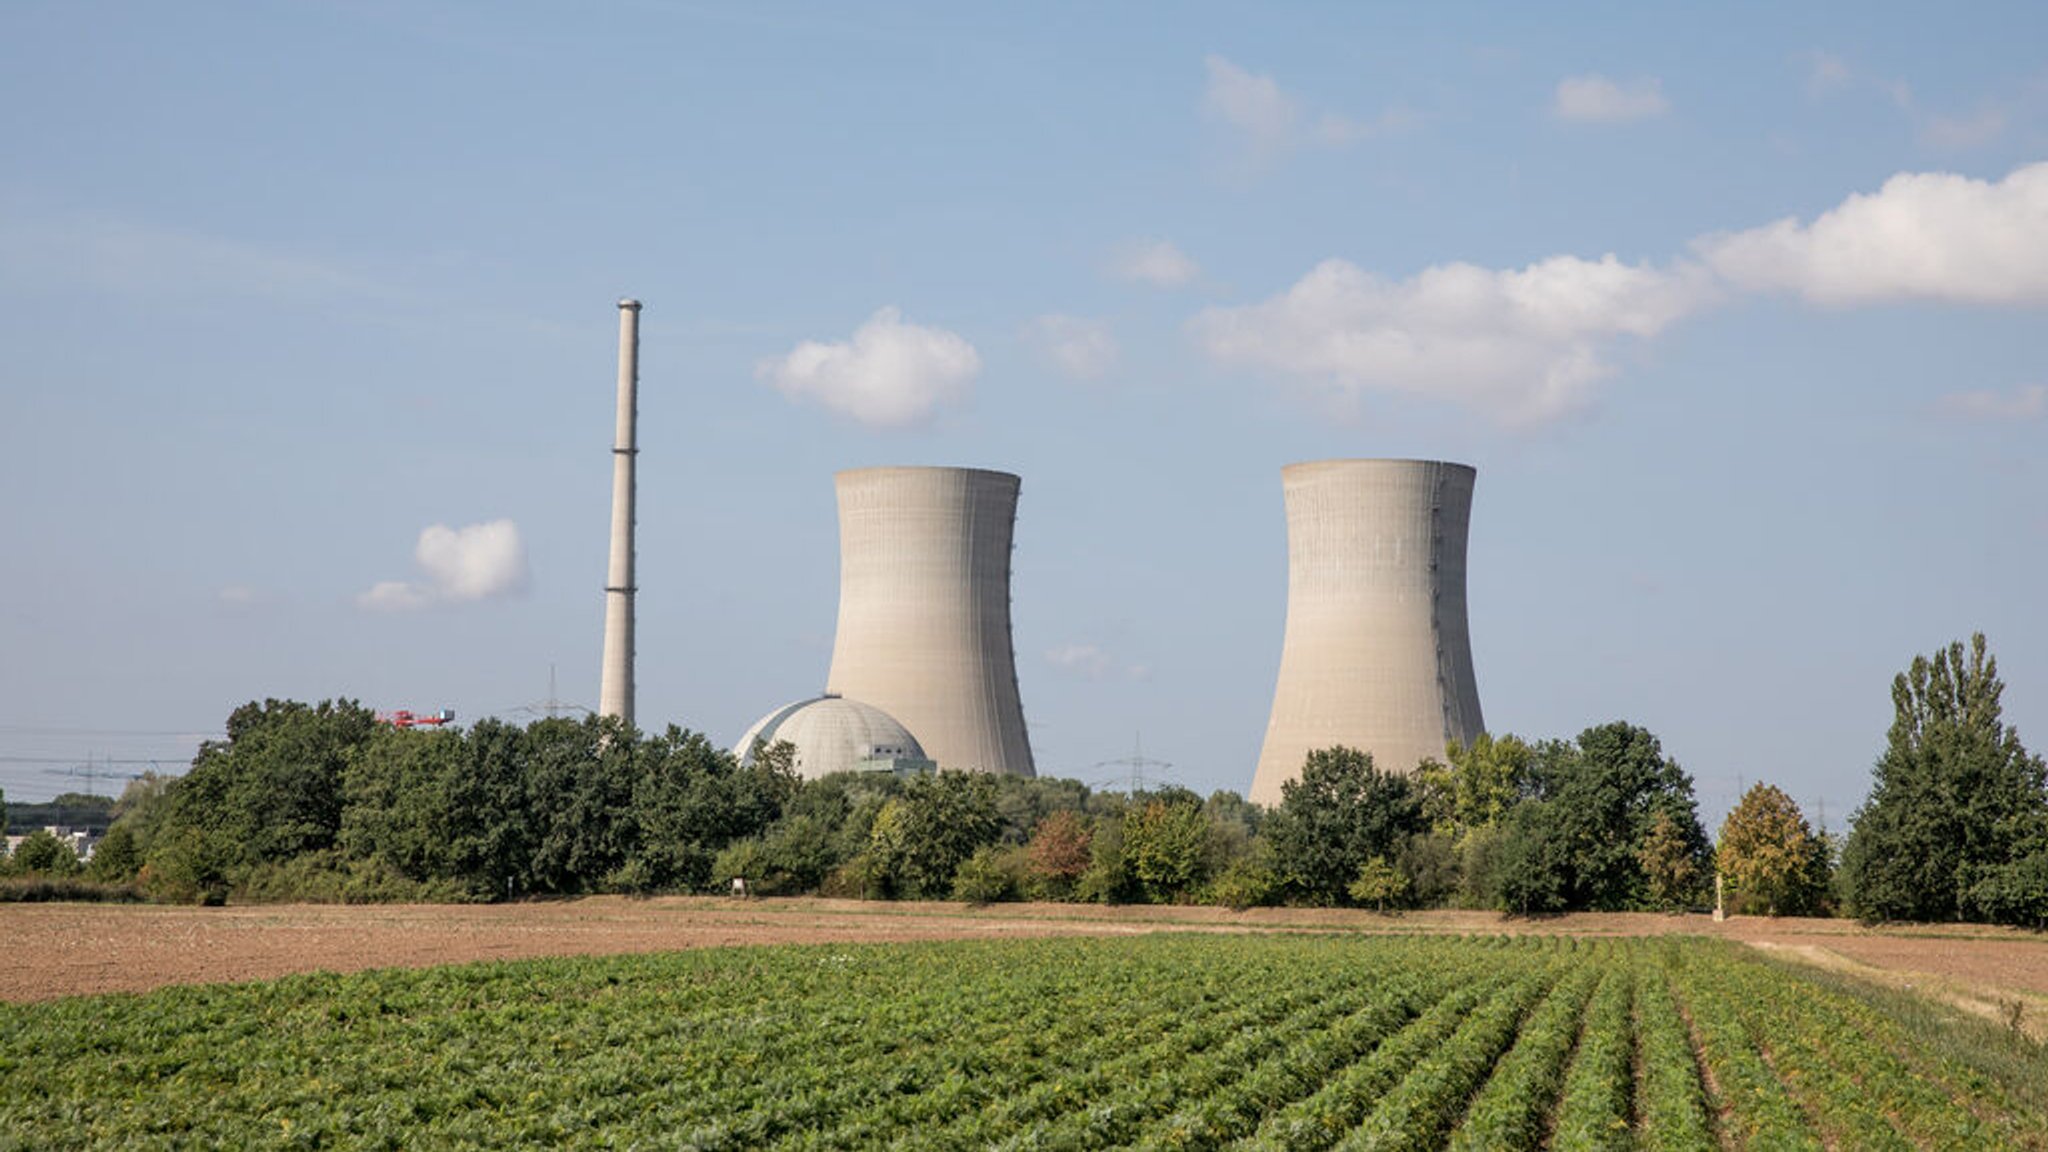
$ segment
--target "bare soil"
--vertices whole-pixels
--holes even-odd
[[[2020,1003],[2028,1025],[2048,1026],[2048,935],[1963,925],[1869,929],[1848,921],[1736,918],[1717,924],[1707,917],[1599,913],[1521,920],[1483,912],[1421,912],[1389,917],[1360,911],[1308,909],[1131,908],[1030,904],[977,908],[951,903],[873,903],[842,899],[600,898],[484,906],[373,905],[273,905],[214,908],[72,904],[0,904],[0,940],[7,941],[9,962],[0,968],[0,1001],[33,1001],[80,994],[146,990],[164,985],[263,979],[309,970],[344,971],[546,956],[629,953],[721,946],[1131,934],[1165,931],[1332,931],[1378,933],[1638,935],[1689,933],[1739,940],[1779,955],[1926,992],[1995,1018]]]

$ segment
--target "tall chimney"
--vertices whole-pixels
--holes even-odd
[[[634,542],[636,489],[635,472],[637,415],[638,317],[641,306],[637,300],[619,300],[620,337],[614,465],[613,507],[599,711],[601,715],[620,717],[629,727],[634,721],[634,637],[635,553]]]

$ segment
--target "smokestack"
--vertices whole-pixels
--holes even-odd
[[[600,693],[599,714],[619,717],[630,726],[634,721],[634,644],[636,453],[639,301],[624,298],[619,303],[620,334],[614,466],[613,509]]]
[[[1471,656],[1466,603],[1467,537],[1476,471],[1467,465],[1423,460],[1329,460],[1291,465],[1282,470],[1289,548],[1289,593],[1282,658],[1265,742],[1248,799],[1277,806],[1284,782],[1298,778],[1308,751],[1342,745],[1369,752],[1380,771],[1410,774],[1425,757],[1443,761],[1448,740],[1468,743],[1484,729]]]
[[[834,651],[826,691],[881,709],[909,729],[928,756],[943,768],[1035,776],[1017,685],[1010,621],[1010,558],[1020,479],[1014,474],[963,468],[881,467],[839,472],[836,477],[841,539],[841,591]]]

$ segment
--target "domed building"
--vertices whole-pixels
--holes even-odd
[[[873,771],[905,774],[934,771],[936,766],[927,756],[915,736],[901,722],[867,703],[829,694],[796,702],[774,710],[750,727],[733,748],[743,765],[753,763],[755,749],[785,740],[796,748],[794,768],[806,780],[846,771]]]

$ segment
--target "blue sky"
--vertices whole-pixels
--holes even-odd
[[[1426,456],[1477,465],[1469,600],[1479,685],[1490,728],[1539,738],[1622,717],[1650,727],[1694,775],[1712,828],[1745,782],[1775,781],[1837,828],[1864,793],[1890,717],[1889,678],[1916,654],[1983,629],[2008,681],[2007,714],[2036,748],[2048,744],[2048,334],[2048,20],[2037,6],[1600,6],[1534,13],[1521,6],[904,5],[64,4],[15,0],[0,19],[0,788],[22,800],[76,785],[51,771],[93,756],[174,766],[242,700],[286,696],[525,718],[548,699],[594,704],[608,515],[616,297],[643,299],[640,716],[733,738],[765,710],[822,686],[836,611],[835,469],[899,462],[997,467],[1023,476],[1014,581],[1019,676],[1040,772],[1106,781],[1136,741],[1195,789],[1249,787],[1277,667],[1287,579],[1279,468],[1327,456]]]

